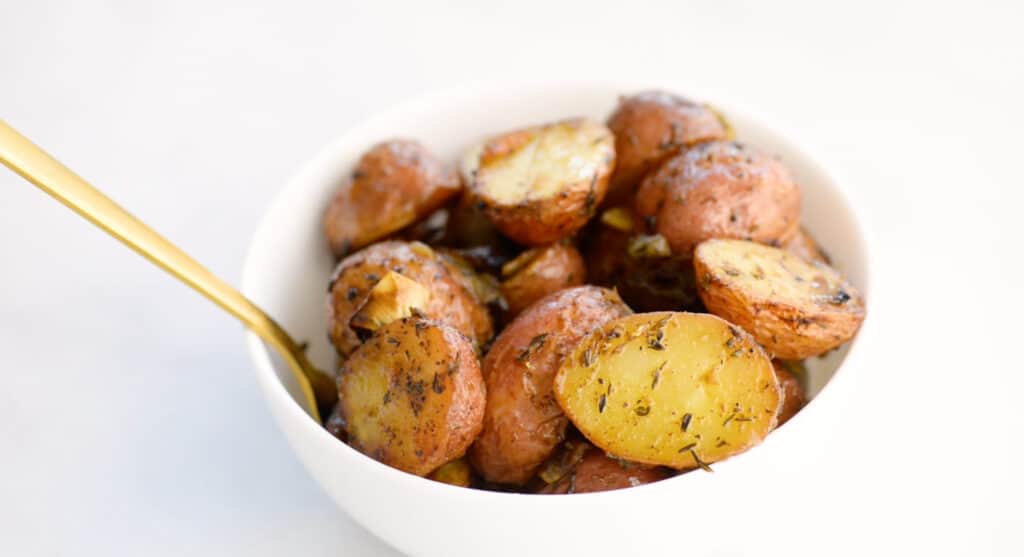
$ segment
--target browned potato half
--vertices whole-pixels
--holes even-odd
[[[466,184],[483,205],[486,214],[503,234],[520,243],[535,246],[548,244],[572,235],[587,222],[604,196],[615,161],[614,140],[610,131],[602,125],[587,119],[577,118],[502,134],[487,141],[467,154],[464,165],[464,173],[472,178]]]
[[[622,207],[605,210],[602,214],[599,222],[594,225],[585,239],[588,279],[595,284],[615,287],[625,302],[638,311],[689,310],[696,311],[703,308],[697,294],[691,257],[672,254],[666,240],[661,235],[638,235],[634,233],[634,221],[631,211]]]
[[[657,232],[666,238],[675,254],[688,256],[700,241],[715,238],[731,238],[746,239],[767,244],[784,245],[798,232],[801,203],[801,193],[787,168],[774,158],[755,148],[737,142],[715,141],[698,145],[669,159],[643,181],[636,198],[636,213],[651,232]]]
[[[441,206],[460,191],[461,184],[455,171],[442,163],[418,142],[398,139],[377,144],[362,156],[352,174],[343,183],[328,207],[324,222],[326,236],[333,252],[339,257],[385,237],[413,223]]]
[[[431,473],[428,478],[435,481],[461,487],[470,487],[472,483],[472,471],[467,461],[463,458],[459,458],[443,465]]]
[[[502,267],[502,276],[501,291],[507,303],[509,316],[514,317],[527,307],[545,296],[566,288],[583,284],[587,278],[583,258],[575,247],[565,242],[559,242],[544,247],[527,250]]]
[[[633,463],[608,456],[603,451],[584,445],[589,448],[573,470],[557,481],[541,489],[540,493],[553,494],[591,493],[633,487],[666,479],[672,475],[671,471],[665,468]]]
[[[783,246],[786,250],[799,256],[808,261],[831,265],[831,259],[825,251],[810,234],[804,227],[800,227],[796,235],[787,243]]]
[[[489,482],[520,485],[527,482],[563,439],[568,421],[551,393],[553,377],[563,359],[583,336],[603,323],[631,312],[613,291],[593,286],[583,286],[560,291],[540,300],[520,314],[496,339],[483,361],[484,376],[487,384],[487,403],[483,431],[469,452],[470,463]]]
[[[350,326],[350,320],[366,302],[371,290],[390,271],[398,273],[425,287],[430,293],[428,302],[420,310],[427,317],[444,321],[481,344],[491,338],[493,326],[489,312],[476,298],[461,273],[427,245],[416,242],[387,241],[372,245],[345,258],[336,268],[330,281],[328,306],[329,316],[329,335],[339,354],[347,357],[361,342],[358,334]]]
[[[865,316],[865,305],[861,294],[835,270],[823,264],[813,264],[785,250],[741,240],[711,240],[700,244],[695,253],[695,267],[700,295],[708,310],[750,331],[762,346],[778,358],[799,360],[824,353],[850,340],[857,332]]]
[[[344,362],[338,382],[340,409],[351,446],[377,460],[404,471],[422,476],[463,455],[481,429],[485,402],[485,389],[474,347],[469,339],[450,326],[437,321],[413,317],[393,321],[379,329]]]
[[[703,467],[756,446],[775,427],[782,394],[769,358],[750,335],[722,319],[708,314],[662,312],[633,315],[608,322],[583,339],[564,361],[554,380],[555,397],[571,421],[590,442],[607,452],[630,461],[681,469]]]
[[[423,310],[429,303],[430,291],[421,284],[393,271],[388,271],[370,290],[363,304],[350,319],[349,326],[359,335],[369,336],[380,327],[397,319],[412,316],[414,312]]]
[[[786,369],[787,368],[776,359],[773,363],[775,373],[779,381],[783,394],[783,403],[779,412],[777,428],[781,426],[794,416],[806,403],[806,396],[802,387],[799,381],[795,375]]]
[[[727,129],[723,124],[724,120],[710,108],[673,94],[661,91],[647,91],[620,99],[618,107],[608,120],[608,126],[615,135],[615,147],[618,160],[608,193],[608,203],[631,202],[632,196],[643,177],[670,156],[685,148],[704,141],[727,139]]]

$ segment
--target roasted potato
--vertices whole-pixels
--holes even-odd
[[[545,494],[564,494],[596,492],[627,488],[654,482],[671,477],[672,472],[665,468],[633,463],[612,457],[586,443],[579,443],[583,450],[578,461],[562,476],[553,482],[542,487],[538,492]],[[579,452],[577,448],[573,452]]]
[[[483,431],[469,452],[470,463],[489,482],[521,485],[529,480],[562,440],[568,421],[551,393],[552,379],[563,359],[583,336],[603,323],[631,312],[613,291],[593,286],[583,286],[560,291],[542,299],[525,310],[497,337],[483,361],[484,375],[487,387],[487,402]]]
[[[379,329],[350,355],[343,365],[338,381],[340,413],[345,423],[350,446],[379,461],[412,474],[425,476],[446,463],[462,456],[482,427],[485,399],[485,388],[475,350],[469,339],[452,327],[439,321],[413,317],[390,322]]]
[[[349,327],[356,332],[357,336],[369,336],[378,329],[394,320],[410,316],[428,306],[431,294],[425,286],[393,271],[388,271],[370,290],[364,302],[349,321]]]
[[[768,356],[748,333],[720,318],[708,314],[663,312],[632,315],[606,323],[582,340],[563,361],[554,381],[555,398],[571,421],[589,441],[606,452],[630,461],[679,469],[701,468],[755,446],[775,427],[782,398],[781,389]]]
[[[492,336],[493,324],[489,313],[476,297],[462,273],[428,246],[417,242],[386,241],[372,245],[345,258],[336,268],[330,281],[328,306],[329,318],[329,335],[340,356],[347,356],[361,343],[360,336],[350,326],[351,319],[366,303],[371,291],[390,270],[426,287],[430,294],[426,306],[418,309],[427,317],[447,322],[481,345]]]
[[[714,238],[730,238],[745,239],[767,244],[784,245],[798,232],[801,203],[801,192],[787,168],[778,161],[757,149],[737,142],[715,141],[697,145],[671,158],[644,179],[636,197],[636,213],[650,232],[656,232],[666,238],[674,254],[689,256],[699,242]]]
[[[644,176],[666,159],[681,150],[701,142],[728,139],[728,132],[723,119],[712,109],[673,94],[661,91],[648,91],[620,98],[618,106],[609,119],[607,125],[614,135],[617,161],[608,194],[608,202],[612,204],[631,202],[633,195]]]
[[[543,247],[527,250],[502,267],[501,291],[507,304],[509,317],[513,317],[538,300],[550,294],[566,288],[583,284],[587,278],[583,259],[578,250],[570,244],[563,241]]]
[[[328,207],[324,219],[324,228],[329,245],[336,256],[343,257],[352,250],[361,248],[400,230],[439,208],[460,191],[461,185],[456,172],[442,163],[420,144],[409,140],[391,140],[376,145],[362,156],[353,172],[343,183]]]
[[[786,368],[784,364],[780,363],[778,360],[774,360],[773,365],[775,373],[781,387],[783,395],[783,403],[779,411],[777,427],[780,427],[795,415],[806,403],[806,396],[803,389],[797,377]]]
[[[463,458],[459,458],[443,465],[431,473],[428,478],[435,481],[461,487],[470,487],[472,483],[472,471],[467,461]]]
[[[824,353],[850,340],[857,332],[865,316],[865,305],[862,295],[836,271],[827,265],[811,263],[785,250],[742,240],[708,240],[697,247],[694,260],[699,293],[708,310],[751,332],[760,344],[777,358],[798,360]]]
[[[661,235],[638,235],[634,233],[632,212],[624,208],[612,208],[603,212],[600,221],[588,229],[589,237],[585,239],[588,279],[594,284],[615,287],[625,302],[637,311],[652,311],[675,310],[697,311],[703,309],[697,293],[691,257],[672,254],[666,240]]]
[[[800,227],[796,235],[782,247],[788,251],[804,259],[813,263],[822,263],[826,265],[831,265],[831,258],[804,227]]]
[[[468,187],[483,206],[483,210],[501,232],[519,243],[534,246],[544,245],[572,235],[586,224],[604,197],[615,162],[614,140],[610,131],[599,123],[580,118],[506,133],[490,139],[467,154],[463,166],[465,174],[469,176]]]

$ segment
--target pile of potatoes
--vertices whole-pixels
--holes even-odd
[[[637,486],[710,465],[754,447],[805,404],[800,361],[832,350],[853,338],[865,316],[864,297],[831,266],[829,258],[800,223],[801,190],[785,164],[760,148],[735,141],[730,124],[711,107],[656,90],[622,98],[606,124],[581,117],[514,130],[485,139],[454,166],[440,160],[415,140],[394,139],[375,145],[363,155],[326,210],[324,227],[328,244],[339,261],[328,285],[329,336],[339,356],[336,403],[325,425],[332,434],[372,458],[403,471],[460,486],[534,493],[582,493]]]

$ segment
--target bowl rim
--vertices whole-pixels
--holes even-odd
[[[815,149],[812,142],[800,140],[801,135],[790,125],[782,125],[783,119],[760,107],[754,108],[722,92],[664,79],[657,87],[635,82],[603,80],[554,81],[546,80],[517,80],[512,82],[480,81],[429,91],[364,117],[334,137],[301,165],[275,194],[264,210],[249,244],[243,266],[241,292],[248,297],[252,291],[256,252],[273,233],[270,224],[271,209],[280,206],[291,190],[297,189],[321,168],[332,163],[343,147],[384,121],[392,121],[421,113],[438,104],[448,105],[498,94],[506,96],[511,93],[520,95],[565,94],[565,90],[607,90],[621,96],[624,92],[657,89],[686,92],[686,96],[704,102],[712,98],[714,107],[755,123],[792,147],[812,170],[824,177],[832,194],[851,217],[851,229],[858,241],[861,259],[865,264],[862,283],[856,286],[865,294],[866,317],[843,359],[815,397],[782,429],[765,438],[761,445],[769,444],[774,439],[792,436],[800,431],[800,425],[811,421],[824,400],[831,400],[839,389],[835,385],[850,382],[849,369],[863,360],[868,333],[873,330],[876,268],[873,264],[871,239],[864,227],[866,212],[841,184],[851,184],[843,179],[842,165]],[[619,490],[577,494],[573,497],[547,497],[541,494],[493,491],[454,486],[404,472],[377,461],[340,442],[307,414],[305,410],[288,392],[277,376],[269,349],[255,333],[246,329],[244,334],[249,354],[265,396],[286,399],[280,406],[289,421],[300,422],[318,442],[333,445],[334,449],[368,465],[367,471],[374,471],[382,481],[396,482],[409,489],[432,495],[471,500],[501,498],[507,501],[552,501],[544,504],[576,505],[581,501],[640,496],[667,483],[709,481],[711,474],[683,474],[657,482]],[[715,472],[726,471],[747,459],[731,458],[715,464]]]

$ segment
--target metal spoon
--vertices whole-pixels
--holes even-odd
[[[0,119],[0,161],[21,176],[209,299],[234,316],[276,350],[289,366],[300,386],[307,412],[319,422],[321,408],[328,408],[336,400],[337,394],[332,379],[313,367],[305,356],[304,349],[269,316],[239,292],[217,277],[177,247],[126,211]]]

